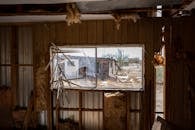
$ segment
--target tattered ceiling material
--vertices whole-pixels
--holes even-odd
[[[67,13],[66,18],[67,25],[70,26],[72,24],[77,23],[81,23],[80,16],[81,16],[79,10],[76,5],[75,3],[68,3],[66,6]]]

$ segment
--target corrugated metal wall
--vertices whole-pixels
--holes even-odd
[[[97,112],[86,111],[82,112],[82,125],[84,130],[102,130],[103,128],[103,112]]]
[[[11,27],[0,27],[0,47],[1,45],[0,50],[1,48],[0,52],[1,56],[0,62],[1,60],[1,64],[10,64],[11,62],[11,34],[12,32]]]
[[[98,109],[102,109],[103,107],[103,101],[102,103],[103,99],[103,95],[102,92],[83,92],[82,97],[82,107],[85,108]]]
[[[138,43],[145,44],[145,48],[151,55],[155,49],[159,45],[158,39],[160,35],[158,29],[161,25],[161,24],[152,19],[143,19],[136,23],[131,22],[127,21],[121,21],[121,29],[117,31],[113,28],[115,23],[111,20],[97,21],[84,21],[80,24],[76,24],[72,26],[68,27],[65,23],[45,24],[34,24],[31,26],[20,26],[14,27],[18,28],[18,40],[21,42],[19,46],[19,50],[23,50],[20,48],[24,48],[22,44],[25,43],[29,49],[29,34],[33,32],[34,53],[33,55],[37,57],[42,56],[41,58],[47,62],[49,58],[49,46],[51,41],[58,44],[55,45],[86,45],[125,44],[133,44]],[[153,66],[151,63],[152,57],[145,55],[146,60],[145,65],[145,69],[146,83],[145,91],[141,95],[141,99],[144,103],[141,108],[140,125],[142,130],[146,130],[150,128],[151,114],[151,107],[147,106],[152,106],[151,101],[153,89],[153,82],[149,82],[153,80]],[[82,114],[82,124],[85,129],[91,128],[98,129],[92,122],[90,123],[86,120],[92,120],[87,118],[91,116],[96,124],[101,124],[103,116],[103,111],[90,111],[89,109],[83,110],[75,110],[75,114],[70,113],[74,110],[69,110],[70,115],[78,115],[76,112],[80,112],[79,113],[79,119]],[[102,100],[93,94],[86,92],[86,94],[82,94],[81,97],[81,101],[78,98],[81,94],[75,94],[76,101],[67,105],[66,107],[78,107],[77,105],[72,105],[75,103],[82,102],[79,107],[94,108],[102,108],[103,104]],[[41,119],[40,122],[44,123],[47,116],[49,120],[51,120],[52,116],[44,112],[40,114]],[[19,86],[23,86],[19,89],[23,90],[27,84],[23,85],[21,84],[26,80],[24,76],[20,76]],[[22,63],[29,64],[28,59],[22,58],[26,56],[19,56],[18,54],[19,58],[19,62]],[[35,65],[39,64],[40,60],[36,60],[33,64]],[[25,73],[23,68],[17,69],[21,71],[20,74]],[[134,119],[138,116],[134,116],[135,118],[131,119],[132,121],[132,127],[135,121]],[[124,121],[119,123],[122,125],[128,124]],[[24,94],[23,95],[20,100],[25,101]],[[23,55],[29,52],[22,51]],[[33,71],[31,69],[27,69],[27,72]],[[1,31],[1,35],[5,35],[3,31]],[[27,105],[24,101],[21,105]],[[94,104],[92,105],[87,102],[93,102]],[[127,114],[130,109],[126,109]],[[44,81],[48,83],[48,79]],[[132,113],[140,113],[136,111]],[[116,118],[120,118],[119,114]],[[24,90],[25,93],[29,90]],[[69,111],[65,109],[64,109],[63,111]],[[95,103],[99,101],[99,104]],[[128,105],[128,102],[124,103]],[[52,110],[49,107],[48,110]],[[130,116],[127,120],[130,120]],[[98,119],[97,121],[93,119]],[[47,121],[50,123],[52,121]],[[48,124],[50,128],[52,127]],[[60,115],[63,117],[63,114]],[[28,27],[32,27],[31,29]],[[30,31],[32,28],[32,32]],[[31,66],[24,66],[27,67]]]
[[[0,69],[0,86],[5,86],[10,87],[11,85],[11,67],[7,66],[1,66]]]
[[[19,69],[19,79],[18,94],[19,96],[18,101],[18,105],[21,107],[27,107],[28,105],[28,103],[31,91],[33,90],[33,69],[32,67],[20,66]]]
[[[60,97],[60,113],[59,118],[63,120],[67,119],[71,119],[78,123],[81,123],[82,121],[82,129],[85,130],[99,130],[103,129],[103,92],[95,92],[85,91],[81,92],[81,99],[79,99],[79,91],[76,91],[64,90]],[[55,107],[56,103],[56,94],[54,94],[53,97],[53,107]],[[56,111],[54,110],[53,112],[54,124],[56,124]],[[82,102],[81,106],[80,107],[80,102]],[[81,122],[78,120],[81,119]]]
[[[65,90],[64,90],[60,98],[60,106],[63,108],[79,108],[79,92],[73,91],[68,91],[68,92]]]
[[[18,94],[19,96],[18,101],[18,105],[21,107],[27,107],[30,94],[33,89],[33,55],[32,51],[33,51],[32,45],[33,41],[32,36],[32,31],[30,27],[21,27],[19,28],[18,29],[18,52],[19,72],[19,77]]]
[[[0,27],[0,55],[0,65],[1,63],[0,72],[0,86],[6,86],[10,87],[11,85],[11,66],[10,68],[11,60],[11,34],[12,32],[11,27]],[[3,64],[5,65],[2,65]]]
[[[102,130],[103,128],[103,111],[83,111],[82,114],[82,123],[83,129],[88,130]],[[86,91],[88,92],[83,92],[82,95],[82,108],[93,109],[103,109],[103,92],[96,92],[92,91],[94,92]]]

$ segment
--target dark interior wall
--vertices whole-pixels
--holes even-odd
[[[35,91],[39,88],[39,78],[38,74],[42,74],[43,82],[41,83],[45,92],[44,99],[49,105],[47,106],[48,114],[48,124],[50,124],[50,129],[52,124],[51,117],[51,103],[49,88],[49,71],[45,72],[43,68],[45,67],[49,60],[49,53],[50,41],[58,45],[98,45],[121,44],[144,44],[145,46],[144,55],[145,53],[145,90],[142,92],[140,92],[141,98],[141,111],[140,124],[141,130],[149,130],[153,121],[154,116],[151,116],[153,112],[153,108],[154,86],[154,70],[152,62],[154,52],[158,50],[160,46],[160,42],[161,28],[164,22],[159,19],[142,19],[136,23],[129,21],[122,21],[120,30],[116,31],[114,22],[112,20],[96,21],[84,21],[80,24],[75,24],[71,26],[67,26],[66,23],[45,23],[25,25],[21,25],[11,26],[13,28],[19,28],[23,26],[27,26],[32,29],[33,41],[33,55],[34,79],[34,83],[35,93],[39,93]],[[130,129],[129,125],[130,123],[129,117],[126,117],[126,121],[118,122],[120,126],[124,126],[128,129]],[[127,105],[125,108],[126,114],[130,113],[130,109],[128,107],[129,101],[126,97],[125,100],[122,100],[121,104]],[[117,115],[110,115],[110,118],[115,117],[115,118],[120,117],[120,115],[116,116]],[[131,92],[126,95],[131,97]],[[113,124],[111,121],[107,124]],[[105,128],[109,128],[109,126],[105,126]],[[44,105],[42,107],[44,110]],[[106,123],[103,125],[107,125]]]
[[[110,20],[102,21],[84,21],[80,24],[76,24],[68,27],[65,23],[47,24],[39,24],[33,25],[34,41],[34,51],[36,59],[34,61],[35,66],[45,66],[48,60],[49,56],[49,50],[50,42],[54,42],[57,45],[99,45],[120,44],[144,44],[145,46],[144,55],[145,53],[145,91],[141,92],[142,102],[142,113],[140,118],[141,120],[141,130],[147,130],[151,128],[152,120],[151,114],[153,111],[152,105],[153,107],[153,90],[154,86],[153,79],[154,72],[152,62],[153,55],[155,50],[159,48],[161,25],[162,27],[163,22],[156,22],[159,20],[151,19],[144,19],[135,23],[128,21],[124,21],[122,22],[120,30],[117,31],[115,28],[114,22]],[[126,126],[130,122],[124,121],[122,122],[118,122],[120,126]],[[112,119],[108,122],[103,125],[113,124]],[[117,115],[110,115],[109,118],[113,118]],[[40,65],[40,61],[44,60],[44,64]],[[120,118],[120,114],[116,117]],[[104,127],[109,128],[109,125]],[[121,104],[127,104],[126,102]],[[127,113],[127,114],[129,110],[128,108]]]
[[[195,121],[194,116],[194,109],[195,111],[194,104],[195,106],[194,101],[195,99],[194,94],[194,90],[195,86],[193,76],[194,78],[195,70],[194,65],[195,55],[195,41],[194,37],[195,31],[194,29],[195,25],[195,18],[193,17],[182,17],[184,18],[179,18],[171,20],[171,41],[167,46],[167,62],[166,60],[167,66],[167,78],[166,76],[167,84],[166,88],[167,90],[167,99],[166,103],[167,109],[166,113],[167,115],[167,119],[178,126],[182,127],[186,129],[191,127],[191,124],[194,130],[193,122]]]

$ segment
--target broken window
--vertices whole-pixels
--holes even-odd
[[[143,56],[143,45],[135,45],[133,46],[126,46],[120,47],[116,46],[104,47],[63,47],[51,46],[51,88],[54,89],[62,88],[77,89],[88,89],[109,90],[143,90],[144,81],[143,74],[144,76],[144,71],[143,67],[144,63]]]

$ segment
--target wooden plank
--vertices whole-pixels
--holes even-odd
[[[140,24],[140,21],[137,21],[137,23],[135,23],[132,21],[128,21],[127,24],[127,34],[128,38],[127,41],[128,43],[139,44],[139,40],[142,39],[138,37],[140,36],[139,33],[140,35],[139,31],[143,31],[144,29],[141,28],[139,24]]]
[[[104,21],[103,26],[103,40],[104,44],[112,44],[114,40],[114,37],[113,39],[114,35],[113,33],[114,31],[114,25],[113,21],[109,20],[105,20],[107,21]]]
[[[96,29],[97,31],[96,24],[97,26],[96,21],[89,21],[88,23],[87,21],[88,28],[87,26],[88,35],[87,39],[88,37],[88,42],[86,43],[91,44],[95,44],[97,42],[96,37],[97,34]]]
[[[121,34],[121,41],[119,41],[123,44],[126,44],[127,43],[128,35],[127,30],[128,30],[127,26],[128,22],[127,24],[128,21],[127,20],[123,20],[121,23],[121,28],[120,26]]]
[[[67,41],[67,28],[68,28],[66,24],[64,23],[58,23],[56,24],[55,25],[55,29],[53,28],[55,30],[50,30],[52,31],[50,35],[55,33],[55,43],[57,44],[66,43]]]
[[[88,40],[88,27],[87,23],[89,22],[86,21],[82,21],[82,22],[79,26],[79,43],[82,44],[87,44]]]
[[[121,31],[122,33],[121,26],[123,25],[120,25],[120,29],[118,30],[116,29],[114,21],[113,22],[113,27],[114,25],[113,34],[113,42],[114,44],[121,43]],[[122,24],[122,23],[121,22],[121,24]]]
[[[67,28],[66,34],[67,32],[66,43],[68,45],[74,45],[79,43],[79,27],[78,26],[80,25],[76,24],[72,24],[74,25],[67,26],[66,30]]]
[[[50,42],[57,43],[56,38],[57,40],[56,35],[57,37],[56,24],[50,24],[52,23],[48,24],[49,28],[48,26],[49,30],[49,36]],[[65,34],[64,33],[64,35],[65,35]]]
[[[97,44],[102,44],[103,42],[103,21],[98,20],[96,23],[96,36]]]

